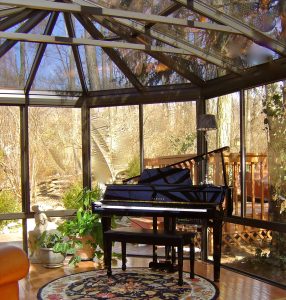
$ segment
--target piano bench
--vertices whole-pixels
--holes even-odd
[[[133,228],[121,228],[119,229],[114,229],[105,231],[103,235],[105,248],[104,251],[105,256],[104,261],[106,265],[107,271],[107,275],[110,276],[112,275],[111,265],[112,253],[112,243],[116,241],[121,242],[122,254],[122,270],[126,270],[126,243],[136,243],[152,245],[159,245],[173,247],[178,247],[178,271],[179,275],[178,284],[183,286],[183,249],[184,245],[190,245],[190,278],[194,278],[194,262],[195,258],[194,245],[194,238],[196,234],[195,232],[177,232],[179,231],[172,232],[156,231],[143,229]],[[172,255],[172,263],[175,263],[175,255]],[[153,257],[153,262],[155,261],[155,257]]]

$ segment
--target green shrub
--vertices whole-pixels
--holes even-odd
[[[19,212],[21,211],[21,207],[20,202],[16,195],[13,192],[9,191],[1,191],[0,194],[0,213],[12,213]],[[0,229],[3,229],[4,226],[13,221],[11,220],[2,220],[4,221],[0,221]]]
[[[136,176],[140,174],[140,161],[139,157],[133,157],[131,161],[128,164],[128,166],[126,170],[125,170],[127,177],[132,177]]]
[[[78,183],[77,183],[73,185],[64,193],[63,198],[63,204],[66,209],[78,209],[81,205],[82,204],[78,203],[77,198],[78,194],[82,191],[82,185]]]
[[[82,185],[77,183],[72,186],[64,193],[63,198],[63,204],[66,209],[78,209],[83,206],[82,205],[81,200],[80,202],[81,195],[83,191],[82,186]],[[98,185],[91,191],[90,192],[90,196],[93,200],[94,201],[98,201],[101,197],[102,196],[102,192],[99,186]]]
[[[189,133],[184,136],[177,137],[173,136],[169,137],[171,138],[169,139],[172,146],[172,149],[174,149],[176,154],[186,154],[192,152],[195,145],[196,135],[197,134],[191,133]]]

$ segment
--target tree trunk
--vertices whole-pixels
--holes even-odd
[[[20,45],[20,68],[19,81],[19,85],[20,87],[24,86],[25,82],[26,68],[26,58],[25,43],[21,42]]]
[[[88,72],[88,76],[90,84],[90,89],[93,90],[100,90],[101,87],[99,74],[98,70],[97,57],[97,47],[85,46],[86,60],[87,68]],[[86,32],[85,34],[85,38],[88,38],[88,36]]]
[[[68,89],[72,91],[76,89],[75,79],[76,69],[75,62],[74,58],[73,53],[71,50],[69,56],[69,72],[68,85]]]
[[[217,126],[216,147],[219,148],[225,146],[229,146],[230,144],[231,123],[232,109],[232,100],[231,95],[223,95],[225,96],[221,96],[218,98],[217,107]]]

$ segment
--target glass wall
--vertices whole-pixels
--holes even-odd
[[[82,153],[81,130],[81,110],[74,108],[44,108],[34,107],[29,109],[29,157],[31,200],[31,211],[34,205],[40,205],[44,210],[49,209],[60,209],[71,208],[69,204],[63,201],[66,192],[72,189],[82,189]]]
[[[95,187],[97,183],[104,189],[104,183],[120,182],[125,178],[131,177],[140,174],[139,151],[139,110],[138,106],[125,106],[123,107],[118,107],[96,108],[91,109],[91,160],[92,186]]]
[[[144,105],[143,116],[144,114],[144,154],[145,158],[155,158],[163,156],[168,156],[172,155],[176,161],[180,161],[182,157],[195,155],[197,151],[196,122],[196,102],[187,102],[185,103],[172,103],[160,104]]]
[[[22,212],[21,196],[20,159],[21,150],[20,152],[20,112],[19,107],[9,107],[2,106],[0,109],[0,176],[0,214],[5,214]],[[21,245],[22,237],[21,220],[4,220],[0,222],[0,243],[5,242],[16,243]]]
[[[215,115],[217,123],[217,130],[208,131],[208,151],[227,146],[230,148],[229,153],[225,153],[226,172],[227,172],[229,183],[233,188],[233,195],[234,209],[233,214],[240,215],[240,158],[239,154],[240,150],[240,116],[239,93],[234,93],[210,99],[206,101],[206,113]],[[210,171],[212,168],[212,160],[210,160],[209,167]]]
[[[286,237],[285,233],[263,228],[255,225],[255,219],[276,222],[285,223],[286,177],[286,141],[285,100],[283,96],[284,87],[283,82],[259,87],[245,91],[245,135],[244,139],[246,152],[245,160],[246,168],[246,197],[245,201],[246,211],[246,218],[253,219],[253,227],[236,224],[225,223],[223,229],[222,263],[233,268],[285,285],[286,255],[285,257]],[[233,186],[234,215],[238,213],[241,202],[239,185],[235,186],[236,180]],[[233,158],[239,156],[231,150],[229,164],[234,164]],[[237,164],[238,176],[240,171],[240,164],[237,160]]]
[[[222,248],[222,261],[223,265],[269,280],[285,285],[286,285],[286,280],[285,255],[280,253],[279,257],[275,251],[275,241],[281,240],[283,236],[281,233],[267,229],[232,224],[230,223],[224,223],[224,230],[222,238],[223,243]]]
[[[263,219],[268,219],[269,184],[268,179],[268,145],[269,133],[267,128],[267,124],[265,124],[266,116],[263,108],[266,98],[266,86],[247,90],[245,93],[245,137],[246,159],[246,174],[247,216],[252,218]]]
[[[240,106],[238,93],[207,100],[206,112],[215,115],[219,129],[210,132],[208,150],[226,146],[230,146],[230,152],[226,156],[227,172],[233,189],[234,215],[239,217],[241,210],[240,174],[241,170],[240,149],[243,138],[246,150],[246,218],[285,223],[286,171],[285,100],[283,96],[284,87],[282,82],[252,89],[245,92],[245,137],[240,136]],[[70,203],[64,201],[67,192],[78,191],[82,188],[82,153],[81,112],[80,108],[64,108],[30,107],[29,112],[29,158],[31,209],[36,205],[42,206],[43,210],[51,209],[55,210],[71,208]],[[120,183],[122,179],[140,174],[139,159],[139,106],[91,108],[91,155],[92,185],[93,189],[98,185],[104,190],[104,184],[113,182]],[[145,167],[155,167],[151,160],[173,158],[168,163],[181,160],[188,156],[196,155],[197,150],[196,119],[196,104],[192,102],[184,103],[152,104],[143,106],[143,126]],[[275,281],[284,276],[285,262],[286,235],[273,230],[225,223],[223,230],[223,264]],[[0,106],[0,135],[1,158],[0,171],[1,181],[0,204],[0,214],[22,213],[20,165],[20,108]],[[22,221],[0,221],[0,242],[22,243]],[[34,219],[28,219],[28,232],[34,228]],[[138,220],[127,220],[140,225]],[[259,264],[263,264],[264,272]],[[245,222],[241,217],[240,222]]]

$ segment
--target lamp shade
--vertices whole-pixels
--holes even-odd
[[[201,114],[203,115],[199,115],[198,119],[198,123],[197,130],[204,131],[214,130],[217,129],[217,125],[215,117],[215,115],[209,114]]]

